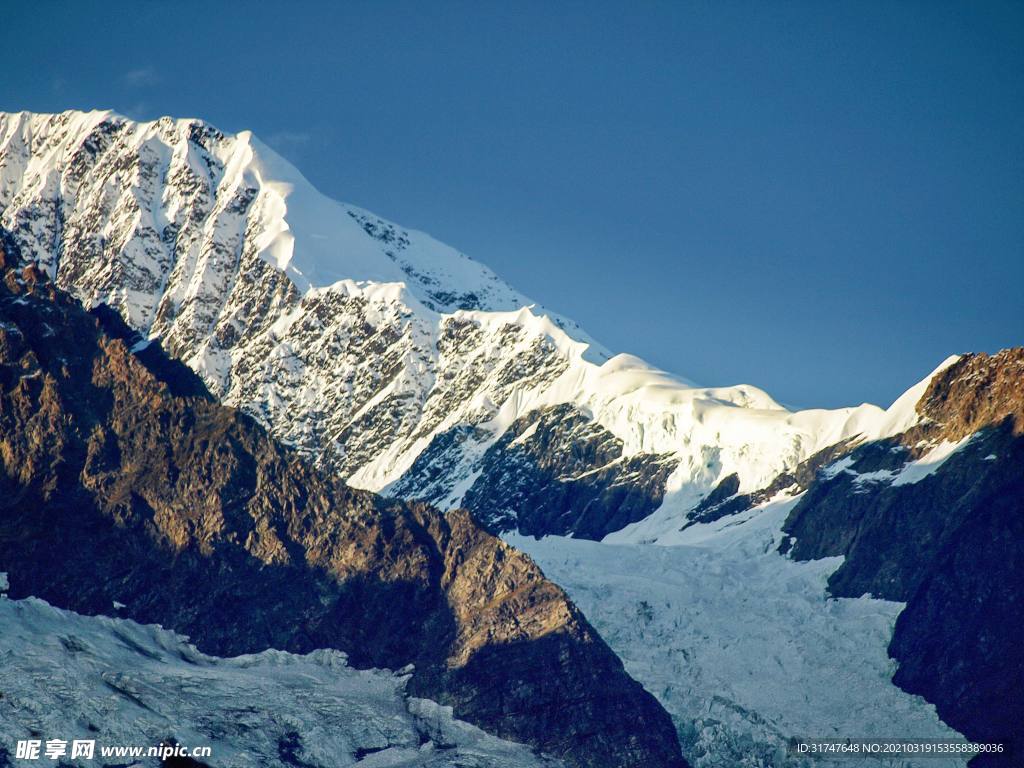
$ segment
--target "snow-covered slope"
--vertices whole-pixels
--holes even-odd
[[[347,666],[345,654],[324,649],[302,656],[272,650],[228,659],[205,656],[180,636],[154,626],[142,626],[131,621],[76,615],[32,598],[18,601],[0,597],[0,691],[0,763],[6,755],[16,765],[37,765],[39,760],[15,760],[15,742],[29,739],[95,742],[93,759],[64,760],[61,765],[99,765],[101,747],[144,747],[177,743],[187,748],[210,747],[209,763],[226,768],[303,765],[423,768],[455,765],[480,768],[538,768],[558,763],[534,756],[529,748],[496,738],[452,717],[450,708],[405,695],[407,676],[383,670],[356,670]],[[159,760],[119,758],[105,762],[157,767]]]
[[[12,231],[25,254],[33,257],[87,302],[105,302],[197,371],[220,398],[259,417],[277,436],[313,455],[356,485],[457,506],[480,473],[482,457],[509,426],[539,409],[566,403],[622,443],[617,460],[654,453],[674,468],[664,485],[666,517],[674,521],[723,478],[737,472],[743,489],[757,488],[827,444],[861,433],[877,436],[914,410],[885,413],[875,406],[790,413],[756,387],[701,388],[652,368],[636,357],[608,354],[573,323],[537,306],[476,262],[419,232],[409,231],[355,207],[324,198],[295,169],[247,132],[231,136],[195,119],[135,123],[109,112],[68,112],[56,115],[0,114],[0,225]],[[430,461],[414,462],[429,450]]]

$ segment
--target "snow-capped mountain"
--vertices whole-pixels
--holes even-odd
[[[676,525],[683,514],[724,478],[736,473],[742,490],[759,488],[826,445],[857,434],[880,436],[914,418],[912,406],[887,413],[873,406],[791,413],[754,386],[700,388],[626,355],[610,355],[571,322],[538,306],[496,277],[489,269],[420,232],[406,230],[360,209],[322,197],[296,170],[247,132],[229,136],[198,120],[131,121],[109,112],[68,112],[56,115],[10,114],[0,115],[0,223],[58,282],[88,303],[105,302],[120,312],[128,323],[187,363],[223,401],[257,416],[278,437],[314,457],[358,487],[432,501],[446,508],[464,503],[497,528],[517,528],[516,510],[493,496],[499,474],[517,462],[521,471],[505,478],[501,498],[514,499],[540,486],[571,488],[543,515],[522,522],[524,531],[599,538],[661,510],[662,527],[637,534],[651,539]],[[576,444],[591,446],[567,463],[544,461],[551,422],[567,440],[566,419],[576,430]]]
[[[198,120],[131,121],[107,111],[0,115],[0,227],[9,230],[20,249],[88,305],[109,304],[139,335],[131,349],[142,352],[151,339],[189,366],[221,401],[250,413],[280,439],[353,486],[450,508],[459,506],[530,554],[568,590],[636,679],[671,713],[688,761],[698,767],[801,765],[782,748],[795,735],[953,736],[952,727],[976,739],[1000,736],[989,721],[1020,722],[1024,671],[1010,613],[1024,593],[1021,518],[1021,355],[951,357],[886,410],[874,406],[790,412],[754,386],[702,388],[625,354],[611,354],[570,321],[531,302],[478,263],[430,238],[319,194],[291,166],[246,132],[229,136]],[[987,546],[999,552],[998,563],[974,556]],[[837,679],[850,690],[837,696]]]

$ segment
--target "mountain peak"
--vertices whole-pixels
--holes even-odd
[[[132,121],[109,111],[0,114],[0,225],[11,231],[21,250],[88,305],[106,303],[146,338],[159,338],[164,348],[200,375],[216,396],[256,417],[279,438],[334,470],[358,487],[429,499],[445,507],[461,505],[506,431],[567,418],[604,446],[594,456],[616,457],[614,466],[576,467],[613,485],[627,466],[651,492],[643,503],[586,525],[589,536],[603,535],[663,507],[644,537],[678,527],[678,520],[725,477],[736,473],[743,490],[757,489],[827,445],[858,434],[877,436],[887,421],[877,407],[789,412],[759,388],[748,386],[705,388],[653,368],[632,355],[612,356],[573,323],[537,305],[476,261],[426,235],[320,194],[296,169],[246,130],[231,136],[200,120]]]
[[[137,203],[141,223],[172,224],[177,200],[145,194],[146,171],[198,176],[197,182],[219,199],[251,194],[258,209],[256,246],[259,256],[287,275],[300,291],[326,287],[340,280],[405,283],[416,298],[435,311],[446,312],[458,309],[509,310],[533,303],[499,279],[491,270],[423,233],[401,227],[357,207],[332,200],[318,192],[298,170],[248,131],[228,135],[202,120],[165,118],[137,123],[112,111],[70,111],[56,114],[0,113],[0,164],[8,194],[0,190],[0,206],[11,204],[10,190],[33,190],[45,199],[70,190],[62,172],[88,154],[115,149],[114,155],[138,154],[138,167],[119,169],[137,177],[126,179]],[[61,189],[44,189],[55,171],[61,178]]]

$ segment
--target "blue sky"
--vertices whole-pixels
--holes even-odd
[[[249,128],[293,162],[322,191],[444,240],[489,265],[528,295],[574,318],[608,345],[705,384],[756,383],[784,402],[801,406],[837,406],[869,401],[887,404],[949,354],[1024,344],[1024,4],[924,2],[527,2],[177,3],[18,3],[4,10],[8,53],[0,85],[0,109],[112,108],[134,117],[199,116],[231,131]]]

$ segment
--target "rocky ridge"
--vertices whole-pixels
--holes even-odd
[[[636,677],[654,691],[680,724],[685,756],[697,766],[766,765],[789,768],[801,761],[778,750],[788,739],[811,732],[858,733],[881,738],[904,735],[956,738],[950,727],[977,742],[1003,745],[1004,752],[979,755],[971,766],[1016,766],[1024,752],[1017,729],[1024,709],[1024,659],[1018,637],[1024,601],[1024,485],[1024,348],[951,358],[903,398],[916,412],[911,426],[883,439],[850,438],[828,446],[755,493],[743,490],[736,476],[727,476],[653,546],[615,544],[616,533],[598,545],[555,537],[510,537],[568,589]]]
[[[942,719],[977,742],[1005,742],[1014,754],[979,756],[975,765],[1012,765],[1024,749],[1015,726],[1024,715],[1024,658],[1017,636],[1024,603],[1024,398],[1024,347],[993,354],[968,354],[949,360],[927,380],[914,405],[919,418],[909,429],[880,440],[849,439],[827,447],[757,492],[740,493],[736,478],[727,478],[698,504],[683,529],[740,514],[783,494],[800,498],[783,525],[779,551],[801,562],[843,556],[842,564],[829,576],[828,587],[832,596],[854,598],[866,595],[907,604],[896,623],[888,652],[900,663],[893,682],[935,704]]]

